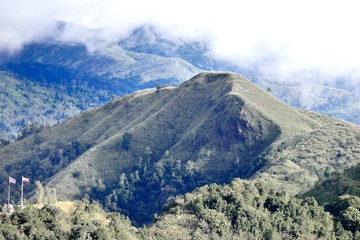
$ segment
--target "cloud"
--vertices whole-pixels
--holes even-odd
[[[177,1],[155,0],[150,1],[142,0],[123,1],[113,0],[0,0],[0,49],[4,50],[13,51],[20,49],[26,43],[39,40],[53,32],[57,20],[73,23],[73,27],[69,27],[61,37],[62,41],[74,41],[98,43],[114,41],[127,33],[134,27],[141,24],[148,23],[163,27],[180,36],[187,37],[206,35],[211,37],[211,46],[215,55],[222,58],[230,59],[240,65],[250,67],[256,66],[267,74],[282,74],[286,75],[306,69],[319,69],[327,73],[344,73],[348,71],[358,71],[360,67],[360,49],[359,45],[360,36],[357,32],[357,25],[360,21],[360,16],[357,12],[357,1],[326,1],[322,0],[314,1],[257,0],[251,1],[227,0],[218,1],[204,0],[193,1],[187,0]],[[87,28],[95,28],[99,30],[95,36],[84,32],[77,32],[76,25]]]
[[[47,12],[37,11],[33,11],[35,7],[34,1],[6,1],[1,0],[0,3],[0,49],[5,49],[11,51],[21,48],[23,44],[36,40],[43,37],[47,32],[53,23],[53,21],[48,21],[50,17]]]

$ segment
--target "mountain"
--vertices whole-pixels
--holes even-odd
[[[79,84],[69,85],[53,85],[45,86],[41,83],[32,81],[25,79],[20,79],[6,72],[0,72],[0,123],[0,139],[15,138],[19,131],[21,135],[21,128],[28,123],[38,123],[42,125],[53,125],[76,114],[81,110],[96,106],[106,100],[110,94],[107,93],[97,93],[84,85]]]
[[[136,52],[124,49],[116,44],[99,45],[94,49],[90,49],[83,43],[62,42],[54,39],[49,39],[45,41],[27,45],[19,52],[9,56],[2,54],[0,60],[0,84],[8,86],[3,90],[2,98],[7,98],[8,104],[4,105],[4,109],[1,113],[3,118],[0,119],[0,129],[4,135],[8,135],[10,139],[14,139],[16,135],[25,123],[34,122],[49,124],[65,119],[83,110],[106,103],[113,96],[118,96],[157,85],[177,84],[199,73],[200,69],[179,58],[173,57],[163,57],[159,55]],[[18,103],[23,101],[22,95],[27,95],[28,105],[41,99],[48,99],[41,102],[42,111],[38,112]],[[33,93],[32,85],[42,89]],[[63,106],[56,107],[58,102],[63,102]],[[48,112],[57,111],[56,117]],[[9,79],[19,84],[9,84]],[[72,102],[69,107],[68,101]],[[17,95],[17,91],[22,92]]]
[[[73,199],[82,198],[86,193],[92,199],[97,199],[109,210],[116,210],[130,217],[135,222],[140,224],[151,221],[153,213],[158,212],[169,197],[188,192],[198,187],[211,183],[226,183],[237,177],[244,178],[264,179],[275,187],[286,190],[291,195],[308,190],[318,181],[329,177],[332,172],[341,171],[350,166],[360,163],[360,153],[358,143],[360,136],[360,128],[352,124],[314,113],[289,107],[270,95],[239,75],[228,73],[202,73],[176,87],[165,87],[140,91],[125,96],[108,103],[102,107],[85,111],[56,126],[11,144],[0,149],[0,158],[8,160],[0,162],[2,189],[6,189],[7,176],[25,176],[42,181],[49,188],[55,188],[59,199]],[[35,188],[30,184],[27,193]]]
[[[121,88],[117,88],[122,81],[131,79],[139,84],[151,81],[158,81],[171,80],[175,83],[188,78],[199,71],[197,68],[179,58],[164,58],[156,55],[127,51],[116,45],[112,44],[103,46],[101,45],[91,52],[84,44],[54,42],[44,42],[46,43],[31,44],[25,47],[21,52],[6,59],[4,68],[10,70],[18,68],[22,69],[26,68],[23,64],[31,68],[31,63],[35,63],[36,67],[56,67],[63,68],[66,73],[75,78],[79,77],[78,74],[93,85],[99,88],[101,87],[107,90],[111,89],[115,92],[121,93]],[[73,79],[51,78],[47,78],[44,75],[44,79],[39,80],[56,81],[63,82],[70,81]],[[32,77],[29,72],[27,77]]]
[[[348,80],[353,78],[351,77],[345,77],[338,80],[324,77],[320,77],[320,80],[316,78],[314,79],[311,75],[303,78],[295,77],[291,79],[287,79],[284,77],[259,76],[257,78],[255,73],[254,75],[250,77],[257,85],[269,91],[273,95],[292,106],[301,109],[305,109],[321,113],[330,115],[337,118],[352,122],[356,124],[360,124],[359,118],[360,106],[359,102],[360,86],[354,82]],[[344,82],[349,82],[348,84],[344,84]],[[309,74],[303,73],[305,76]]]
[[[0,97],[8,99],[0,113],[0,138],[14,140],[22,130],[24,124],[37,122],[46,125],[55,123],[64,120],[80,111],[105,104],[114,96],[118,96],[138,90],[159,85],[176,85],[204,70],[213,71],[230,71],[239,73],[247,77],[261,87],[288,104],[295,107],[323,113],[355,123],[360,124],[358,114],[360,110],[359,97],[359,86],[353,82],[344,85],[344,80],[352,78],[351,74],[338,79],[331,79],[318,73],[306,72],[291,77],[265,76],[261,73],[261,66],[265,64],[260,62],[258,66],[245,68],[234,63],[220,58],[212,53],[210,40],[205,37],[194,39],[174,35],[157,27],[149,25],[144,25],[134,28],[132,32],[120,39],[109,42],[100,41],[96,36],[100,34],[101,29],[86,29],[63,22],[59,22],[58,27],[54,32],[40,42],[28,44],[20,51],[12,55],[0,52],[0,84],[7,85],[9,78],[20,84],[10,85]],[[16,104],[24,101],[22,95],[28,96],[27,102],[32,103],[41,101],[41,111],[34,111],[23,104]],[[88,40],[77,41],[65,38],[70,32],[79,35]],[[32,85],[42,90],[33,92]],[[13,88],[19,85],[21,89]]]
[[[210,46],[208,41],[201,39],[197,40],[182,38],[178,36],[173,36],[152,25],[143,25],[134,29],[129,36],[119,41],[118,45],[126,50],[134,52],[152,54],[164,57],[180,58],[188,62],[201,69],[208,70],[215,70],[220,63],[220,61],[215,59],[211,52]]]
[[[256,66],[244,67],[237,64],[229,60],[222,59],[212,53],[210,42],[207,38],[189,41],[184,38],[172,36],[163,32],[162,30],[150,25],[144,25],[134,29],[130,36],[118,42],[120,46],[125,49],[141,53],[147,53],[156,54],[165,57],[175,57],[183,59],[201,69],[212,71],[230,71],[239,73],[245,76],[257,85],[266,90],[271,90],[270,93],[291,106],[301,109],[305,109],[326,114],[358,124],[360,124],[359,116],[360,108],[360,102],[358,101],[360,94],[360,86],[352,79],[356,78],[356,74],[348,73],[338,77],[327,76],[317,71],[305,71],[297,73],[291,76],[280,76],[264,75],[262,68],[268,66],[266,62],[258,62]]]

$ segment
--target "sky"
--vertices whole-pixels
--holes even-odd
[[[98,35],[87,35],[80,32],[72,32],[60,37],[64,40],[84,42],[97,38],[98,42],[113,42],[129,33],[133,27],[143,24],[151,24],[160,26],[176,35],[189,38],[198,38],[205,37],[209,40],[213,54],[221,58],[230,59],[241,66],[251,66],[259,64],[265,73],[277,75],[294,73],[305,70],[316,70],[329,75],[340,75],[349,72],[356,73],[353,80],[357,81],[360,70],[360,35],[358,31],[360,20],[358,1],[308,0],[254,0],[250,1],[234,0],[223,0],[219,1],[207,0],[172,0],[134,0],[128,1],[116,0],[0,0],[0,50],[14,52],[20,49],[24,44],[40,40],[52,34],[56,21],[63,21],[87,28],[97,28],[106,29]]]

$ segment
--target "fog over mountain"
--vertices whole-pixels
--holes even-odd
[[[353,30],[358,17],[354,12],[355,7],[350,1],[343,5],[319,1],[315,3],[304,1],[297,3],[256,1],[252,3],[229,1],[219,4],[204,1],[167,3],[159,0],[148,2],[137,1],[125,4],[112,1],[77,1],[77,3],[35,0],[31,2],[20,0],[0,0],[0,7],[0,42],[0,79],[4,87],[0,95],[2,101],[0,125],[0,138],[10,134],[13,139],[24,124],[29,122],[52,123],[63,120],[81,110],[100,105],[109,100],[111,95],[119,95],[159,84],[178,84],[202,71],[232,71],[243,75],[284,102],[297,108],[316,111],[359,124],[360,103],[359,62],[358,36]],[[23,106],[35,102],[38,110],[47,114],[29,113]],[[59,104],[60,95],[67,104]],[[37,91],[29,90],[29,86],[36,87]],[[44,93],[50,96],[48,100],[43,97]],[[19,85],[24,85],[19,93]],[[63,96],[66,91],[69,96]]]
[[[270,76],[283,76],[283,80],[290,81],[294,76],[307,77],[314,81],[314,74],[309,77],[307,73],[315,71],[321,76],[318,80],[323,81],[329,78],[334,79],[347,75],[346,81],[358,82],[360,63],[358,59],[360,51],[358,44],[360,36],[354,30],[360,18],[356,11],[356,1],[349,1],[345,3],[322,1],[301,1],[291,2],[279,0],[273,1],[236,1],[228,0],[220,3],[211,1],[184,1],[168,2],[163,0],[147,1],[138,0],[125,3],[114,1],[84,0],[74,3],[68,0],[62,1],[54,1],[34,0],[30,2],[23,0],[1,0],[0,5],[0,19],[2,23],[0,27],[0,49],[11,52],[21,49],[24,44],[55,36],[58,40],[86,43],[90,52],[100,45],[116,41],[127,36],[134,27],[144,24],[151,24],[162,28],[164,32],[168,32],[176,36],[205,39],[209,41],[210,50],[219,58],[231,59],[235,63],[243,67],[254,69],[262,75]],[[56,26],[57,21],[64,21],[75,24],[67,27],[59,36]],[[97,29],[96,34],[78,29],[75,25],[92,29]],[[302,74],[306,69],[307,75]]]

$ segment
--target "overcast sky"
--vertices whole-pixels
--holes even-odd
[[[198,0],[183,0],[179,1],[163,0],[61,0],[0,0],[0,49],[6,49],[11,51],[19,49],[26,43],[39,40],[50,33],[54,26],[54,21],[61,20],[89,28],[98,28],[103,27],[107,29],[101,37],[109,41],[115,40],[130,30],[134,26],[147,23],[168,27],[179,35],[191,37],[200,36],[207,36],[211,41],[214,53],[219,56],[229,58],[243,65],[249,65],[265,59],[271,62],[269,72],[284,73],[306,69],[320,69],[329,74],[346,72],[350,70],[360,71],[360,36],[358,23],[360,23],[359,5],[358,1],[304,0],[295,1],[287,0],[254,0],[250,1],[228,0],[208,1]],[[84,38],[83,34],[74,34],[80,38]]]

